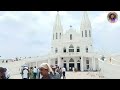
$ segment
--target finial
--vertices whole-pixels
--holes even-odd
[[[57,14],[59,14],[59,11],[57,11]]]

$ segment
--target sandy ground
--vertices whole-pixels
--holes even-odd
[[[66,72],[66,79],[105,79],[103,77],[99,77],[99,73],[97,72]],[[11,76],[11,79],[21,79],[21,75],[13,75],[15,76]]]

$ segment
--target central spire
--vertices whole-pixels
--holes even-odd
[[[91,29],[91,23],[88,16],[87,11],[84,11],[81,23],[81,28],[85,28],[90,27]]]
[[[60,17],[59,12],[58,10],[57,13],[56,18],[54,26],[54,30],[61,30],[62,28]]]

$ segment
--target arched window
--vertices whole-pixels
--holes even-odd
[[[72,34],[70,34],[70,40],[72,40]]]
[[[90,60],[86,60],[86,64],[87,70],[88,68],[89,70],[89,64],[88,65],[87,63],[89,63],[89,61]]]
[[[55,60],[55,64],[58,64],[58,62],[59,61]]]
[[[86,64],[89,64],[89,60],[86,60]]]
[[[90,59],[86,58],[86,66],[88,70],[89,68],[89,60]]]
[[[61,38],[61,32],[60,34],[60,40]]]
[[[70,62],[74,62],[74,60],[72,58],[68,61]]]
[[[82,38],[83,36],[83,30],[82,32]]]
[[[74,48],[72,44],[69,46],[69,52],[74,52]]]
[[[59,52],[58,51],[57,47],[55,50],[55,53]]]
[[[53,35],[53,41],[54,39],[54,33]]]
[[[56,34],[56,40],[57,38],[57,32]]]
[[[88,53],[88,47],[86,47],[86,53]]]
[[[80,52],[80,48],[78,46],[77,48],[77,52]]]
[[[91,31],[89,29],[89,37],[91,37]]]
[[[87,37],[87,30],[85,30],[85,37]]]
[[[66,52],[66,48],[64,46],[63,51],[65,54]]]

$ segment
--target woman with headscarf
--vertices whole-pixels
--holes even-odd
[[[52,75],[53,74],[53,70],[52,69],[48,63],[42,63],[40,66],[40,72],[42,76],[41,80],[42,79],[54,79]]]

